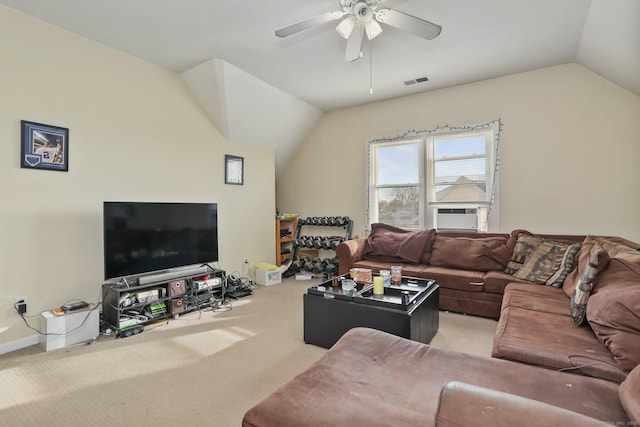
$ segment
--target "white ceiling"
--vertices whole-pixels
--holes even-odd
[[[335,32],[333,23],[282,39],[274,36],[274,30],[318,14],[340,9],[338,0],[0,0],[3,4],[106,45],[181,73],[212,58],[221,59],[270,84],[324,111],[571,62],[578,62],[640,96],[640,0],[387,0],[383,6],[399,10],[441,25],[443,29],[439,37],[431,41],[385,26],[383,34],[373,40],[371,62],[367,40],[364,45],[364,57],[352,63],[344,62],[345,41]],[[424,76],[428,77],[430,82],[406,86],[402,82]],[[373,95],[368,94],[372,77]]]

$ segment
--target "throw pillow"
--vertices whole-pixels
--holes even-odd
[[[582,243],[574,243],[567,248],[557,271],[544,283],[547,285],[558,288],[562,287],[566,279],[575,266],[577,261],[577,256],[582,246]]]
[[[585,318],[588,300],[594,285],[596,276],[606,267],[610,260],[609,254],[599,243],[595,243],[590,252],[590,256],[588,262],[583,270],[576,286],[572,297],[570,303],[572,321],[575,326],[579,326],[584,322]]]
[[[452,237],[436,235],[435,241],[433,245],[432,255],[430,265],[438,267],[480,271],[501,271],[504,267],[504,261],[501,262],[500,257],[494,256],[494,251],[507,244],[507,236],[475,237]]]
[[[525,231],[520,231],[517,238],[510,261],[503,271],[514,276],[522,267],[527,259],[544,240],[542,238],[536,237]]]
[[[590,256],[590,252],[596,240],[595,236],[589,235],[584,239],[581,248],[577,256],[577,267],[572,270],[566,278],[562,287],[569,300],[573,296],[576,284],[577,284],[581,274],[585,267]]]
[[[429,250],[435,235],[435,230],[431,229],[412,232],[389,225],[381,223],[372,224],[372,230],[365,243],[365,247],[363,257],[368,260],[388,262],[404,262],[419,263],[423,257],[425,251]]]
[[[582,245],[581,243],[576,243],[569,245],[549,240],[543,239],[532,252],[525,257],[525,261],[516,273],[512,274],[514,277],[536,283],[561,288],[568,274],[574,269],[576,257],[579,252]],[[529,237],[524,237],[524,240],[535,241]]]

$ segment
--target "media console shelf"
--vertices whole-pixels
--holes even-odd
[[[144,325],[161,320],[168,320],[170,317],[212,305],[223,290],[225,285],[225,271],[206,269],[205,273],[201,270],[158,274],[159,275],[144,276],[132,283],[125,281],[114,283],[106,283],[102,285],[102,321],[116,332],[116,337],[126,337],[144,331]],[[208,279],[202,280],[206,275]]]

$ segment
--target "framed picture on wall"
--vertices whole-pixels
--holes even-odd
[[[69,137],[69,129],[61,127],[32,122],[22,120],[21,125],[21,168],[53,170],[58,171],[68,171]]]
[[[244,165],[244,159],[245,158],[231,155],[225,155],[225,184],[239,185],[243,185]]]

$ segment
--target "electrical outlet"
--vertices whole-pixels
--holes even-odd
[[[17,308],[19,313],[23,314],[27,312],[27,298],[25,297],[17,297],[15,303],[16,303],[15,307]]]
[[[243,257],[243,265],[249,265],[249,261],[247,257]]]

